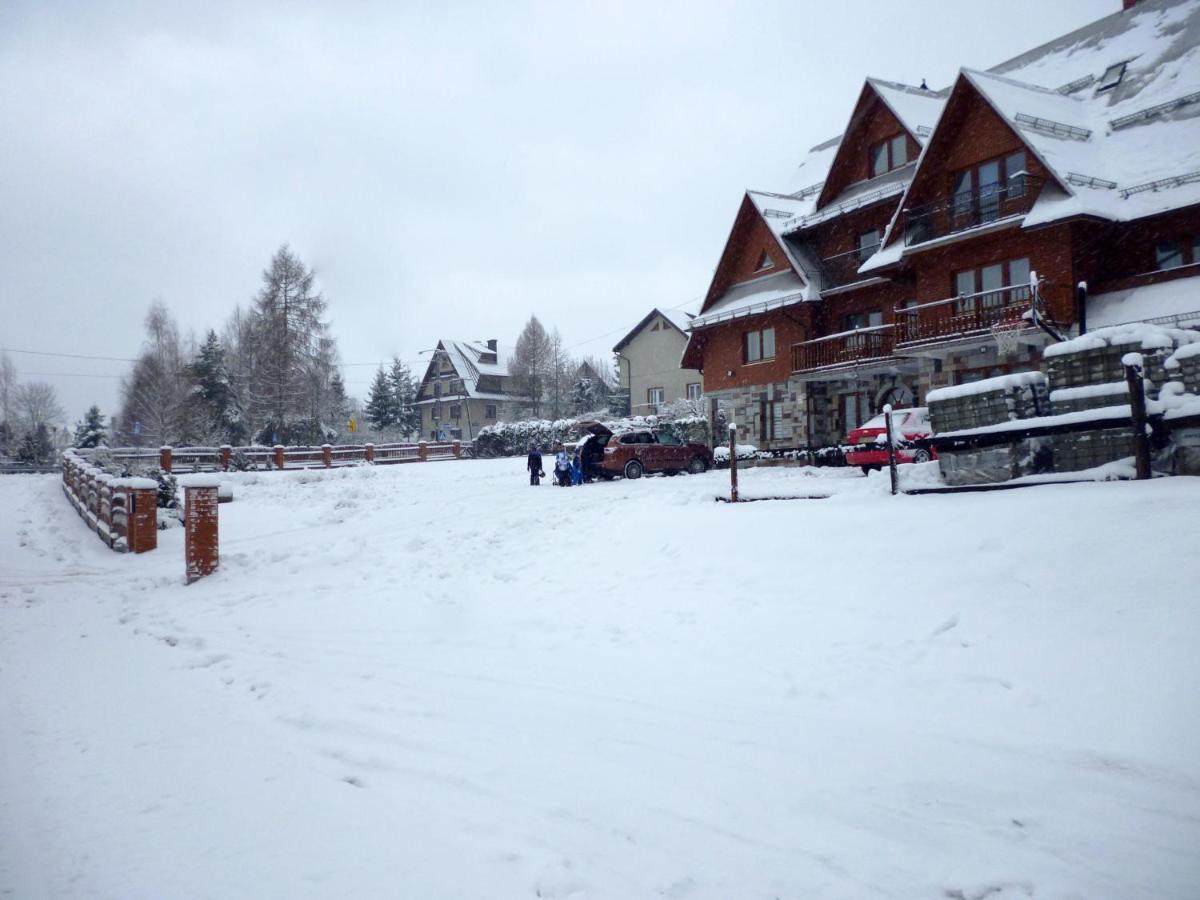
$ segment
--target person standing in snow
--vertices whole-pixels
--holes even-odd
[[[542,457],[540,452],[535,444],[531,444],[527,460],[527,468],[530,474],[530,485],[535,486],[540,485],[540,479],[544,474],[542,467]]]
[[[571,481],[573,486],[581,485],[583,482],[583,469],[580,450],[578,447],[574,450],[571,461]]]
[[[555,470],[556,479],[559,486],[570,486],[571,482],[571,465],[570,458],[562,444],[559,444],[556,455]]]

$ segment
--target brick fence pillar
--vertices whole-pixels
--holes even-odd
[[[369,463],[374,463],[375,459],[375,446],[372,442],[365,445],[365,460]]]
[[[232,449],[231,445],[223,445],[219,448],[220,454],[219,462],[220,468],[224,471],[228,471],[231,463]]]
[[[332,466],[332,446],[327,443],[322,445],[322,455],[324,467],[329,468]]]
[[[418,441],[418,459],[421,461],[427,461],[428,457],[428,444],[424,441]]]
[[[211,478],[194,478],[184,482],[185,499],[184,514],[186,579],[189,584],[217,570],[219,560],[218,507],[218,481]]]
[[[126,535],[126,544],[127,552],[140,553],[157,549],[157,486],[146,480],[138,479],[133,486],[126,488],[126,514],[127,518]]]
[[[285,458],[285,449],[283,445],[276,444],[273,449],[274,451],[274,464],[276,468],[281,470],[284,468]]]
[[[453,447],[453,455],[456,460],[461,458],[461,440],[454,440],[452,445]]]
[[[160,467],[163,472],[167,473],[171,473],[172,469],[172,448],[168,446],[160,447]]]

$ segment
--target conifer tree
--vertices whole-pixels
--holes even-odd
[[[364,412],[369,423],[376,429],[381,431],[393,427],[397,424],[395,418],[395,407],[392,386],[390,380],[381,365],[370,388],[366,405]]]
[[[419,432],[421,422],[419,409],[416,405],[417,386],[409,368],[398,358],[394,358],[389,375],[389,382],[392,390],[393,412],[393,423],[403,437],[407,437]]]
[[[92,405],[87,411],[83,420],[77,424],[75,431],[74,447],[84,449],[96,448],[107,443],[107,430],[104,423],[104,418],[97,405]]]

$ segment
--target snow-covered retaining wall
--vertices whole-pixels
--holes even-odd
[[[107,546],[121,552],[130,551],[139,553],[155,549],[157,544],[157,502],[158,482],[148,478],[114,476],[87,461],[75,449],[63,452],[62,471],[64,493],[89,528],[94,531]]]

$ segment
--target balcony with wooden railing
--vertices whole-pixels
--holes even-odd
[[[970,191],[960,192],[938,201],[902,211],[903,237],[905,246],[912,246],[1027,213],[1032,207],[1040,191],[1043,179],[1027,174],[1018,174],[1004,184],[983,185]]]
[[[817,338],[792,345],[792,368],[794,373],[833,372],[884,363],[892,359],[892,353],[895,341],[895,327],[891,324],[854,329]]]
[[[896,309],[895,346],[902,348],[952,341],[988,334],[996,326],[1017,326],[1023,322],[1033,328],[1032,317],[1027,315],[1033,307],[1034,295],[1030,285],[1023,284],[984,291]],[[1074,320],[1073,294],[1069,289],[1042,283],[1038,289],[1038,314],[1051,324],[1065,325]]]

